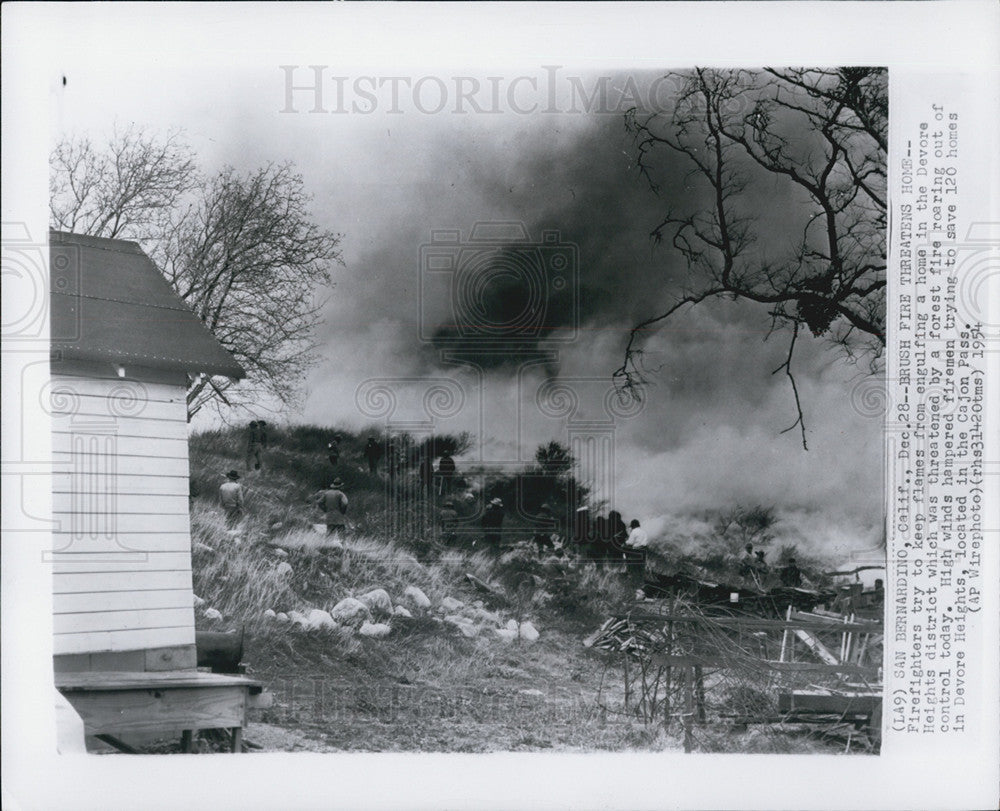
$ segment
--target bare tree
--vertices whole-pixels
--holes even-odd
[[[791,367],[796,343],[805,328],[814,336],[825,336],[851,359],[866,361],[870,372],[878,371],[885,342],[887,89],[884,69],[848,68],[835,70],[769,70],[761,72],[701,69],[674,75],[679,91],[671,111],[645,114],[630,110],[626,122],[635,135],[639,171],[658,194],[656,157],[665,151],[678,156],[691,167],[687,180],[695,191],[690,210],[669,209],[650,234],[656,245],[665,241],[684,258],[689,271],[687,285],[675,292],[674,301],[633,328],[615,378],[622,391],[638,397],[645,382],[641,341],[652,329],[685,308],[713,299],[744,299],[765,307],[771,319],[771,331],[786,329],[790,336],[787,358],[774,372],[788,375],[798,417],[786,431],[799,427],[803,446],[807,448],[804,416]],[[793,226],[800,235],[783,250],[782,240],[764,231],[760,209],[763,183],[782,183],[801,203]]]
[[[295,402],[303,376],[315,360],[313,337],[322,303],[314,299],[316,288],[329,285],[331,262],[341,262],[339,235],[321,228],[312,221],[302,177],[288,164],[271,164],[243,174],[229,166],[206,180],[198,174],[191,156],[175,134],[160,141],[134,128],[114,137],[104,152],[83,139],[59,144],[52,155],[52,219],[55,227],[98,236],[132,238],[142,243],[173,288],[249,373],[241,384],[224,378],[204,377],[192,380],[188,392],[188,419],[205,407],[261,408]]]
[[[199,177],[192,153],[175,131],[160,140],[133,126],[121,131],[116,131],[101,149],[85,138],[71,138],[58,143],[50,157],[50,219],[54,228],[66,231],[115,238],[128,234],[133,239],[158,239],[185,195],[198,187]]]

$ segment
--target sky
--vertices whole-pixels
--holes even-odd
[[[317,335],[320,360],[308,379],[300,408],[285,419],[358,428],[389,418],[395,425],[428,419],[423,398],[431,386],[451,402],[435,430],[471,430],[478,441],[471,455],[484,462],[513,464],[530,459],[537,444],[581,432],[581,420],[614,442],[614,504],[628,518],[639,517],[655,538],[689,537],[706,512],[759,503],[777,507],[782,538],[838,558],[879,544],[883,511],[882,422],[857,405],[878,384],[816,339],[800,340],[794,365],[808,431],[809,452],[803,451],[797,429],[781,434],[796,418],[787,376],[771,372],[786,359],[788,334],[767,335],[768,315],[741,302],[711,302],[685,312],[646,338],[650,385],[637,414],[615,417],[604,406],[613,370],[621,365],[629,327],[668,305],[686,277],[684,263],[669,247],[652,245],[649,234],[670,205],[701,205],[682,163],[659,159],[659,195],[638,176],[634,143],[620,111],[631,94],[648,105],[659,70],[578,75],[566,67],[555,77],[538,66],[490,73],[419,71],[383,64],[377,77],[409,76],[410,83],[384,83],[355,82],[363,74],[334,65],[323,76],[346,75],[342,101],[332,80],[324,82],[321,104],[310,90],[286,91],[287,73],[274,64],[245,68],[161,65],[137,73],[68,56],[60,68],[66,84],[53,82],[53,133],[104,139],[114,126],[141,125],[156,133],[180,128],[207,173],[228,165],[247,170],[270,161],[292,161],[304,179],[316,223],[343,234],[343,265],[333,268],[333,287],[316,293],[325,302]],[[438,229],[458,230],[466,243],[476,222],[520,222],[535,243],[545,231],[558,233],[536,256],[571,247],[569,284],[579,293],[577,313],[553,293],[548,319],[566,340],[546,344],[528,340],[521,355],[483,356],[439,328],[462,319],[420,253]],[[776,180],[754,188],[746,203],[760,213],[766,249],[779,252],[790,240],[789,222],[801,214],[801,199]],[[538,405],[539,388],[562,381],[579,399],[572,425]],[[522,302],[502,279],[480,289],[488,309]],[[385,384],[398,401],[391,416],[373,410],[364,393]],[[606,75],[607,109],[587,112],[571,78],[588,94],[599,86]],[[480,370],[444,359],[448,349],[480,364]],[[291,73],[294,86],[309,84],[310,71],[302,64]],[[465,91],[478,82],[479,91],[460,99],[454,76],[463,75]]]

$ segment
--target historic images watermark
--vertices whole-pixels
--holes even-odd
[[[393,115],[414,114],[500,115],[507,113],[524,116],[537,114],[620,115],[630,111],[645,113],[669,112],[677,97],[677,78],[669,74],[655,75],[647,80],[637,76],[583,75],[567,73],[562,65],[543,65],[535,72],[509,76],[443,75],[341,75],[330,65],[286,65],[278,65],[281,97],[280,113],[363,115],[382,113]]]

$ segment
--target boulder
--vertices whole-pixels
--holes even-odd
[[[275,617],[276,621],[280,623],[286,623],[290,621],[289,617],[286,613],[282,612],[278,612]]]
[[[360,634],[367,637],[378,638],[387,636],[391,632],[391,628],[388,624],[373,623],[366,621],[362,625],[359,631]]]
[[[402,605],[397,605],[394,609],[393,613],[397,616],[408,618],[412,618],[412,613]]]
[[[276,567],[276,572],[278,576],[282,577],[291,575],[293,571],[292,567],[287,561],[283,561]]]
[[[527,642],[535,642],[539,637],[539,632],[531,622],[527,621],[521,623],[519,627],[518,634],[521,639]]]
[[[198,607],[202,606],[205,602],[205,600],[197,595],[193,593],[193,603],[194,607]]]
[[[272,609],[269,608],[264,610],[262,614],[264,618],[271,619],[276,619],[276,612]]]
[[[289,555],[285,550],[279,547],[274,547],[273,551],[275,555],[281,558],[285,558]]]
[[[506,629],[514,631],[516,635],[519,628],[517,621],[513,619],[509,619],[505,625]]]
[[[449,596],[447,596],[442,599],[440,604],[442,609],[453,612],[462,608],[465,604],[461,601]]]
[[[359,600],[349,597],[340,601],[331,609],[330,613],[335,621],[342,623],[359,622],[368,620],[370,616],[370,612],[367,606]]]
[[[384,589],[378,588],[361,595],[358,599],[367,606],[374,616],[382,616],[391,615],[393,611],[393,605],[390,596]]]
[[[204,611],[204,615],[206,619],[215,620],[223,620],[223,614],[216,609],[210,607]]]
[[[289,612],[288,611],[289,620],[295,624],[304,627],[308,626],[309,621],[307,617],[299,611],[294,610]]]
[[[312,609],[307,616],[308,627],[313,630],[332,629],[338,627],[330,613],[321,609]]]
[[[424,592],[418,587],[411,585],[406,588],[403,595],[410,600],[416,608],[422,609],[426,609],[431,606],[431,602]]]
[[[517,637],[517,631],[506,628],[499,628],[495,630],[496,635],[505,643],[510,644],[514,642]]]

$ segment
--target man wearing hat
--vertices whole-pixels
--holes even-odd
[[[316,497],[316,504],[324,512],[328,535],[339,535],[344,532],[346,525],[346,514],[348,506],[348,498],[342,490],[343,482],[339,477],[334,479],[329,488],[319,492]]]
[[[227,481],[220,485],[219,491],[220,499],[226,518],[227,527],[231,529],[237,526],[242,517],[244,505],[244,494],[243,489],[239,482],[239,473],[235,470],[231,470],[227,475]]]

